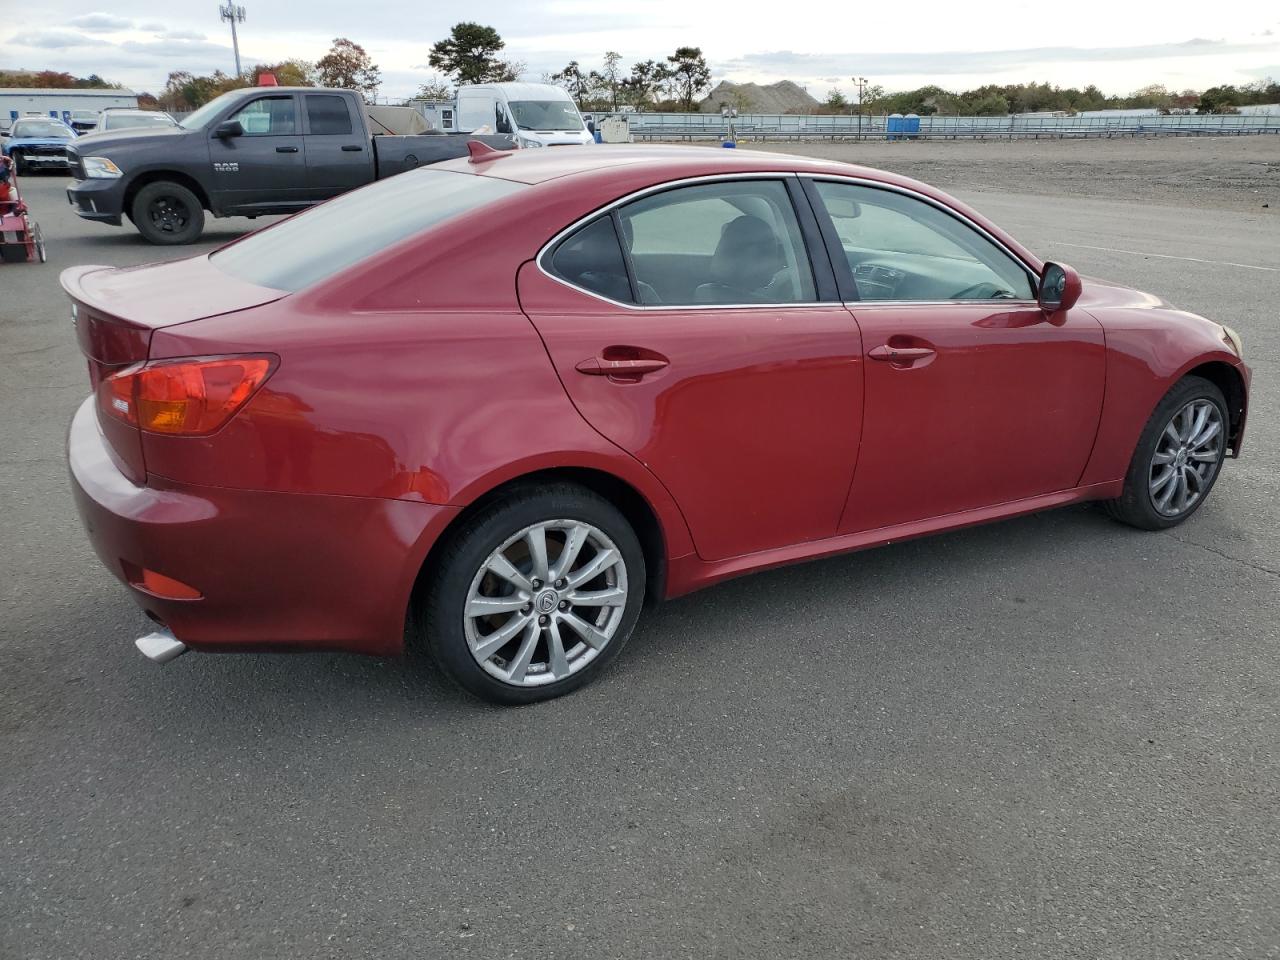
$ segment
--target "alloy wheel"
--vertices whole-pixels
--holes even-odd
[[[558,519],[534,524],[518,532],[490,553],[471,581],[464,611],[464,633],[472,658],[490,675],[507,684],[526,687],[554,683],[578,672],[596,659],[614,637],[623,621],[628,597],[627,569],[621,551],[600,528],[580,520]]]
[[[1186,513],[1200,500],[1211,484],[1223,458],[1225,441],[1222,412],[1216,404],[1206,399],[1194,399],[1176,411],[1161,433],[1151,460],[1149,474],[1149,493],[1154,507],[1163,516],[1176,517]]]

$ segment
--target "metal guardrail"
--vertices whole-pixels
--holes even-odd
[[[813,115],[762,114],[740,114],[733,123],[739,140],[814,139],[951,139],[1076,138],[1159,135],[1212,136],[1280,134],[1280,115],[1202,115],[1070,117],[991,117],[921,116],[919,134],[888,133],[886,116],[882,116]],[[635,113],[627,115],[635,140],[673,140],[722,139],[727,131],[723,117],[713,114]]]

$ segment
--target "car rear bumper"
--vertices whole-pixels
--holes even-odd
[[[425,554],[458,509],[399,500],[295,494],[177,484],[152,476],[145,487],[136,485],[121,473],[109,456],[91,397],[77,410],[68,435],[68,460],[77,508],[96,553],[107,568],[128,587],[138,605],[188,647],[203,651],[259,649],[337,649],[383,655],[402,651],[408,599]],[[199,599],[173,599],[142,587],[142,570],[149,570],[198,590]]]
[[[68,200],[78,215],[85,219],[117,225],[121,225],[125,186],[122,179],[86,179],[73,181],[67,189]]]

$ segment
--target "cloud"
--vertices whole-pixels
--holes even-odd
[[[230,63],[232,56],[232,51],[230,47],[201,39],[199,40],[164,40],[126,41],[119,44],[118,49],[133,55],[171,59],[186,59],[198,63],[210,57],[224,58]],[[247,62],[252,62],[252,58],[246,55],[242,58]]]
[[[44,30],[25,34],[12,38],[9,42],[22,46],[50,50],[60,50],[77,47],[106,46],[106,41],[68,30]]]
[[[202,41],[206,41],[206,34],[196,31],[183,31],[179,30],[171,31],[166,30],[157,33],[156,36],[165,40],[181,40]]]
[[[71,18],[65,22],[67,26],[90,32],[111,32],[131,29],[134,23],[129,19],[106,13],[96,12]]]
[[[831,54],[809,54],[784,51],[754,53],[713,64],[716,73],[758,72],[764,74],[811,77],[856,72],[863,74],[894,75],[914,74],[933,75],[987,74],[1047,64],[1152,60],[1194,56],[1217,56],[1270,50],[1272,44],[1236,43],[1196,38],[1184,42],[1099,48],[1071,47],[1052,47],[989,51],[894,52]]]

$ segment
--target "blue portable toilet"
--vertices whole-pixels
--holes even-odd
[[[903,119],[903,129],[908,139],[914,139],[919,136],[921,127],[921,121],[919,115],[912,113],[906,115]]]
[[[895,113],[888,116],[886,128],[888,140],[898,140],[903,138],[905,118],[901,114]]]

